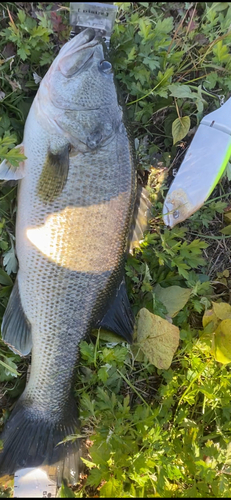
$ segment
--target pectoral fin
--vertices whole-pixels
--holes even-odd
[[[135,205],[134,213],[133,222],[131,229],[130,236],[129,240],[130,244],[129,252],[132,253],[133,249],[139,246],[139,240],[143,239],[144,231],[148,229],[149,225],[148,222],[151,216],[151,207],[152,205],[148,197],[149,193],[145,188],[139,186],[137,193],[137,197]]]
[[[66,143],[66,146],[56,153],[52,153],[51,151],[48,151],[47,155],[42,171],[41,175],[38,181],[37,187],[37,191],[38,195],[42,201],[46,203],[50,203],[54,201],[57,196],[61,193],[66,183],[69,170],[69,151],[70,145]]]
[[[30,322],[28,320],[24,312],[21,302],[20,294],[18,285],[18,281],[16,280],[11,294],[8,303],[5,313],[3,317],[1,329],[2,334],[2,338],[12,351],[20,355],[25,356],[30,353],[32,346],[32,339]]]
[[[134,326],[134,318],[128,298],[124,278],[117,290],[116,296],[113,302],[107,312],[103,318],[97,326],[97,327],[101,327],[111,331],[125,338],[126,342],[132,343],[132,337]]]
[[[17,166],[12,165],[9,160],[5,159],[0,164],[0,179],[8,181],[13,180],[17,180],[22,179],[25,175],[25,162],[23,161],[19,162],[19,165]],[[24,148],[23,143],[16,147],[18,148],[16,149],[20,149],[20,153],[24,155]]]

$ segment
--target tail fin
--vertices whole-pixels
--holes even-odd
[[[0,476],[7,474],[13,474],[19,469],[57,464],[59,474],[72,482],[74,479],[78,480],[80,460],[80,447],[81,443],[79,438],[73,441],[68,440],[59,445],[68,436],[76,434],[79,430],[79,424],[76,413],[76,408],[68,406],[68,415],[60,421],[55,421],[49,418],[49,413],[44,414],[33,411],[33,406],[29,405],[27,400],[20,398],[17,403],[7,423],[1,437],[3,444],[3,449],[0,455]]]

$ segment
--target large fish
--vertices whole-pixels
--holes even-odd
[[[76,405],[72,395],[73,378],[81,340],[88,335],[93,327],[103,326],[125,337],[127,341],[131,341],[134,323],[124,283],[124,266],[133,214],[136,188],[135,171],[132,150],[122,108],[117,96],[111,65],[105,58],[103,43],[95,34],[94,30],[88,28],[63,46],[41,83],[30,110],[25,126],[23,148],[26,159],[17,169],[4,160],[0,167],[0,179],[20,179],[16,228],[16,250],[19,263],[19,272],[2,322],[2,338],[16,352],[26,356],[32,350],[32,360],[30,378],[23,393],[17,402],[3,432],[3,451],[0,457],[0,471],[7,474],[14,473],[17,469],[55,463],[63,460],[70,469],[71,455],[78,449],[78,442],[58,445],[67,436],[80,431]]]

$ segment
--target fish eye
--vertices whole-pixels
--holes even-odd
[[[102,71],[107,74],[108,73],[110,73],[112,69],[112,66],[110,62],[106,60],[104,60],[100,62],[99,66]]]

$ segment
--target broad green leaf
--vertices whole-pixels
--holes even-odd
[[[4,381],[9,380],[13,377],[17,377],[21,374],[16,371],[17,366],[12,360],[8,358],[9,359],[5,358],[7,359],[7,363],[3,362],[5,361],[0,360],[0,364],[4,369],[3,371],[1,368],[0,375],[0,382]]]
[[[129,52],[127,56],[127,60],[129,61],[133,61],[136,57],[136,48],[134,45]]]
[[[25,23],[26,15],[25,11],[21,9],[21,10],[18,11],[18,17],[19,21],[23,24]]]
[[[123,483],[120,481],[119,481],[112,476],[109,481],[106,482],[100,489],[100,495],[101,497],[112,498],[118,498],[120,497],[120,493],[123,492]]]
[[[189,86],[181,84],[175,84],[177,83],[169,85],[169,89],[171,93],[170,95],[174,96],[172,97],[183,98],[195,98],[198,96],[195,94],[193,94]]]
[[[42,66],[47,64],[51,64],[53,60],[53,58],[51,54],[48,53],[50,52],[44,52],[41,56],[40,61],[40,65]]]
[[[12,291],[12,286],[4,286],[0,291],[0,295],[1,299],[3,297],[8,297],[8,299]]]
[[[37,27],[37,26],[32,29],[31,34],[31,38],[36,37],[44,37],[42,38],[46,41],[49,41],[49,32],[50,34],[52,30],[49,28],[40,26]]]
[[[147,39],[152,27],[151,23],[149,19],[144,17],[141,17],[139,20],[140,33],[143,39],[145,40]]]
[[[211,6],[211,10],[213,10],[217,12],[219,12],[223,10],[228,9],[226,8],[230,5],[229,2],[213,2]]]
[[[10,121],[9,116],[1,110],[0,125],[0,131],[1,135],[7,130],[10,128]],[[2,156],[4,149],[3,151],[3,146],[5,146],[12,147],[14,144],[13,136],[8,136],[3,139],[0,139],[0,153]]]
[[[91,469],[97,466],[96,465],[96,464],[92,462],[91,462],[88,460],[82,457],[81,458],[82,462],[90,469]]]
[[[229,225],[228,225],[222,229],[221,230],[220,232],[225,235],[231,235],[231,224]]]
[[[14,285],[13,284],[13,283],[11,279],[6,272],[2,269],[0,269],[0,284],[10,286]]]
[[[9,161],[12,165],[17,167],[19,164],[21,162],[27,159],[27,157],[23,154],[23,150],[22,147],[18,147],[18,146],[12,149],[5,154],[5,159]]]
[[[12,134],[13,135],[6,136],[0,139],[0,150],[1,152],[3,146],[7,146],[9,148],[14,146],[17,141],[17,140],[16,136]],[[2,116],[1,118],[1,126],[2,124]],[[6,116],[8,115],[4,115],[4,117]],[[5,128],[7,128],[6,125]]]
[[[145,355],[152,364],[158,368],[167,370],[171,364],[173,356],[179,344],[179,328],[160,317],[149,312],[146,308],[142,308],[137,315],[137,341]]]
[[[102,366],[98,371],[98,376],[99,380],[101,380],[105,384],[108,379],[108,369],[106,365],[104,366]]]
[[[94,362],[94,347],[92,343],[90,344],[89,345],[86,341],[82,341],[80,345],[80,349],[82,357],[90,363]]]
[[[180,287],[175,285],[167,288],[164,288],[157,284],[154,289],[154,291],[157,297],[165,306],[168,312],[168,315],[172,318],[177,315],[179,311],[183,308],[188,301],[191,293],[191,289],[185,288]]]
[[[210,74],[206,76],[205,85],[208,90],[214,88],[217,82],[218,78],[218,76],[217,72],[211,72]]]
[[[21,45],[20,49],[19,47],[17,51],[17,52],[20,57],[24,62],[29,54],[30,56],[30,52],[29,50],[25,45]]]
[[[158,86],[165,86],[168,80],[170,79],[174,72],[174,68],[172,65],[170,68],[169,66],[163,74],[160,70],[158,73],[157,77],[157,81],[160,85]],[[157,93],[157,88],[156,91]],[[167,95],[166,96],[167,98]]]
[[[216,330],[213,340],[213,351],[215,359],[219,362],[223,364],[226,364],[231,363],[231,319],[226,319],[222,321],[221,322]]]
[[[212,302],[213,306],[213,310],[217,318],[221,319],[219,320],[231,319],[231,305],[227,304],[229,303],[222,302],[218,303]]]
[[[15,255],[15,252],[13,244],[12,245],[9,251],[5,252],[3,258],[3,264],[6,269],[7,274],[9,275],[13,272],[14,273],[16,273],[18,269],[18,262]]]
[[[231,163],[229,162],[228,161],[227,166],[225,172],[227,176],[228,181],[231,181]]]
[[[189,116],[185,116],[181,118],[176,118],[172,124],[172,128],[173,144],[181,140],[186,136],[189,131],[191,122]]]
[[[63,479],[61,487],[59,491],[58,496],[60,498],[75,498],[75,494],[74,493],[68,486],[66,481],[64,480]]]
[[[215,61],[219,63],[220,63],[228,61],[230,57],[227,45],[223,45],[223,41],[221,40],[220,40],[214,45],[213,49],[213,53],[215,54],[215,57],[212,59]]]
[[[90,473],[87,478],[86,485],[93,486],[98,486],[100,483],[103,478],[104,480],[105,475],[102,470],[97,468],[93,468],[90,472]]]
[[[95,411],[95,400],[91,401],[89,396],[88,394],[84,394],[82,397],[82,406],[86,408],[88,412],[89,415],[93,415],[94,417]]]
[[[151,70],[152,71],[156,70],[155,69],[160,67],[160,62],[158,58],[154,58],[153,56],[149,57],[145,57],[143,60],[143,63],[148,66]]]
[[[99,336],[101,340],[112,343],[120,343],[126,341],[122,337],[108,330],[104,329],[100,329],[100,333]],[[93,336],[97,337],[98,335],[98,330],[94,329],[93,329],[91,333]]]
[[[173,28],[173,17],[169,17],[171,16],[167,17],[162,20],[159,19],[157,22],[156,27],[156,31],[160,33],[166,33],[166,34],[170,32]]]

